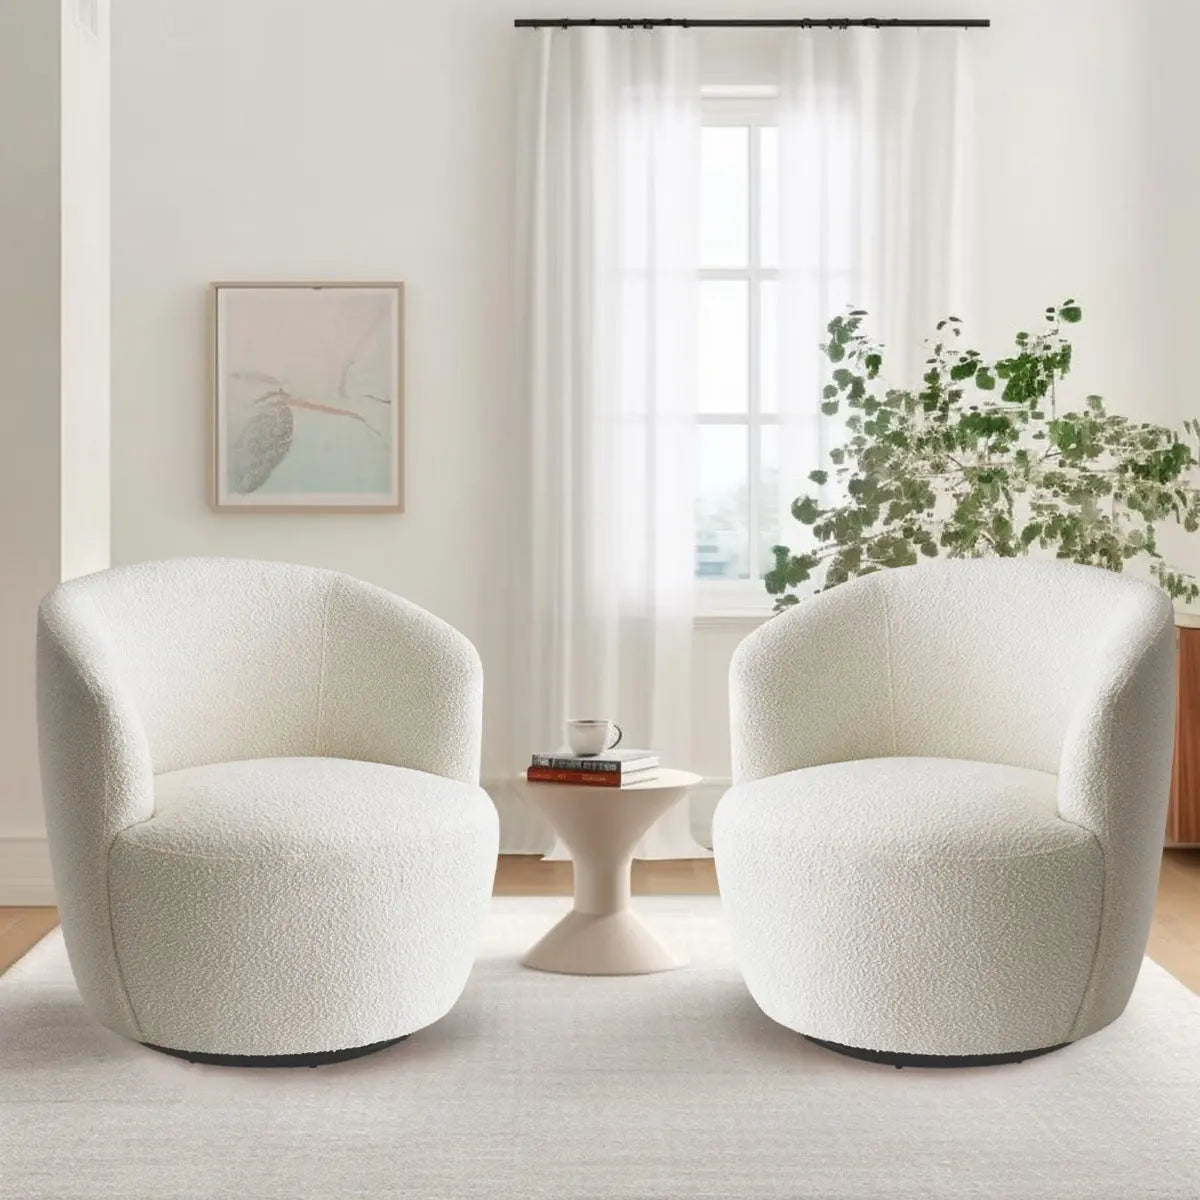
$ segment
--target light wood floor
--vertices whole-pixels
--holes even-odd
[[[1148,951],[1151,957],[1194,991],[1200,994],[1200,850],[1166,850]],[[535,856],[501,856],[494,889],[497,895],[568,895],[571,891],[571,864],[564,862],[545,863]],[[634,862],[633,887],[635,894],[716,894],[716,878],[711,860],[668,862]],[[0,973],[57,924],[57,914],[54,908],[0,908]]]
[[[0,907],[0,974],[4,971],[47,933],[58,924],[57,909],[50,907]]]
[[[1165,850],[1154,916],[1147,951],[1149,956],[1195,992],[1200,994],[1200,849]]]

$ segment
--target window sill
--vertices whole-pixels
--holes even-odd
[[[748,631],[770,620],[773,614],[769,610],[755,609],[729,609],[696,613],[693,619],[693,628],[697,630],[720,630],[724,629]]]

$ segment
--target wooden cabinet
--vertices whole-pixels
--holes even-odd
[[[1177,685],[1177,708],[1174,762],[1166,836],[1173,842],[1184,844],[1200,844],[1200,628],[1181,625],[1178,630]]]

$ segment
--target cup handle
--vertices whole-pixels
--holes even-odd
[[[616,738],[606,746],[606,750],[611,750],[620,744],[623,734],[621,727],[614,722],[611,722],[612,727],[616,730]]]

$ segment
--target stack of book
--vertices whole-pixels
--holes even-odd
[[[576,756],[566,752],[534,754],[526,777],[530,782],[558,783],[579,786],[616,787],[653,778],[660,759],[657,754],[645,749],[622,748],[618,750],[609,750],[594,756]]]

